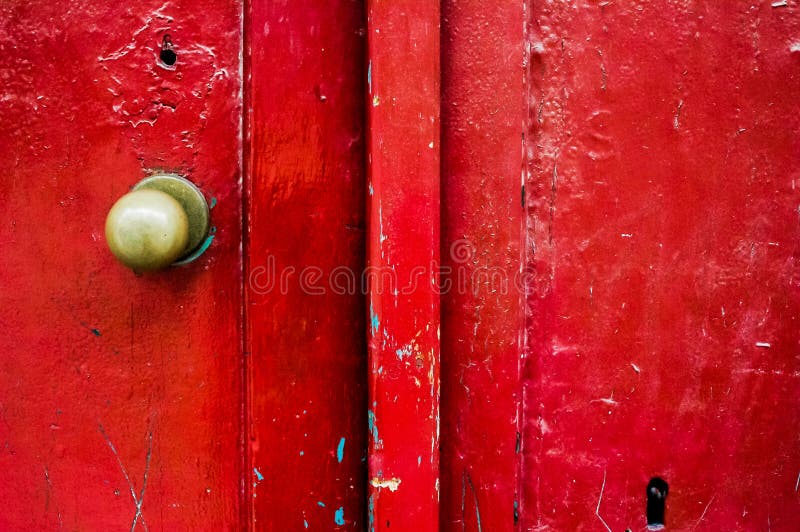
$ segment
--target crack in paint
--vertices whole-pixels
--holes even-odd
[[[695,524],[692,530],[695,530],[699,525],[705,517],[708,510],[711,505],[715,499],[715,496],[712,496],[708,503],[705,507],[700,517],[696,523]]]
[[[46,495],[45,512],[47,513],[49,510],[51,495],[53,487],[49,474],[48,468],[44,465],[44,474],[48,489]],[[62,514],[60,509],[56,505],[56,509],[59,525],[59,530],[63,530],[63,519]]]
[[[480,512],[477,492],[475,488],[474,484],[468,471],[464,470],[464,476],[472,494],[475,507],[476,518],[477,524],[477,528],[478,532],[482,532],[482,524]],[[462,503],[462,513],[463,511],[463,501]]]
[[[600,507],[602,499],[606,481],[607,470],[604,470],[604,474],[600,492],[598,501],[596,509],[596,515],[608,532],[613,532],[609,526],[600,515],[599,510],[600,512]]]
[[[143,501],[147,486],[147,482],[152,455],[152,446],[153,434],[152,430],[148,430],[148,442],[143,479],[142,488],[137,498],[135,488],[116,448],[105,431],[102,424],[98,421],[98,428],[115,457],[122,473],[128,485],[136,510],[131,526],[130,531],[134,532],[136,526],[140,519],[145,531],[149,530],[142,513],[142,509]]]

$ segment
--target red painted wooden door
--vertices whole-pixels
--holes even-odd
[[[0,6],[0,183],[5,215],[0,232],[0,530],[643,530],[648,524],[646,488],[655,476],[669,483],[664,524],[671,530],[796,530],[800,460],[798,389],[798,197],[800,8],[793,2],[543,2],[419,1],[237,2],[179,0],[136,4],[7,2]],[[110,206],[142,177],[165,169],[193,179],[210,201],[214,240],[195,263],[139,277],[116,263],[106,248],[102,223]],[[159,49],[168,34],[178,58],[174,66],[159,62]]]

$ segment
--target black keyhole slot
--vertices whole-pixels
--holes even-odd
[[[647,485],[646,496],[647,503],[646,508],[647,526],[649,530],[659,530],[665,526],[665,504],[669,489],[668,484],[665,480],[659,477],[653,477]]]
[[[173,48],[173,46],[170,35],[164,35],[162,42],[161,49],[159,54],[159,58],[162,64],[166,66],[170,67],[174,66],[177,61],[177,55]]]
[[[160,59],[165,65],[172,66],[176,63],[177,59],[177,54],[171,49],[161,49],[159,56]]]

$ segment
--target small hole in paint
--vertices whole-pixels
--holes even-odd
[[[659,477],[654,477],[648,482],[646,493],[647,500],[646,513],[648,530],[659,530],[664,528],[665,524],[665,504],[669,489],[668,484],[665,480]]]

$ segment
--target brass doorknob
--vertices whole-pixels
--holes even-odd
[[[192,252],[207,236],[209,225],[209,211],[203,194],[188,180],[174,174],[159,174],[140,181],[131,192],[121,197],[108,212],[105,225],[106,240],[111,251],[118,260],[135,271],[152,271],[165,268]]]

